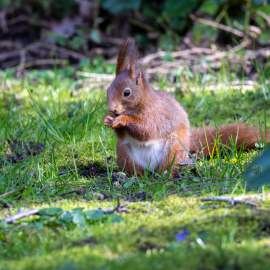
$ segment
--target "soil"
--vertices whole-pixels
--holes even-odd
[[[0,157],[0,168],[1,168],[10,164],[17,164],[21,162],[31,156],[35,156],[40,153],[44,152],[44,144],[41,142],[37,142],[29,141],[31,142],[22,141],[18,141],[15,137],[12,142],[10,140],[6,140],[5,143],[6,153],[7,151],[7,156],[5,157]]]

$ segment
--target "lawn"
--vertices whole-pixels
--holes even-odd
[[[149,172],[142,178],[135,177],[129,178],[118,168],[116,161],[116,139],[113,131],[103,126],[103,117],[107,112],[106,90],[111,74],[104,81],[86,79],[70,67],[59,70],[31,71],[23,78],[18,78],[9,70],[0,73],[0,127],[1,133],[0,194],[1,219],[16,213],[21,209],[40,209],[39,215],[33,215],[10,224],[0,221],[0,269],[183,269],[270,269],[269,217],[269,186],[251,188],[246,184],[244,173],[254,159],[259,156],[264,145],[258,145],[258,149],[250,151],[236,150],[232,141],[230,153],[224,152],[215,157],[203,158],[190,165],[179,167],[178,175],[159,176]],[[171,92],[188,113],[192,127],[242,122],[270,129],[270,113],[268,73],[262,69],[251,88],[245,88],[247,77],[230,70],[226,65],[218,71],[205,74],[183,72],[174,79],[157,74],[151,81],[154,88]],[[202,198],[223,195],[253,201],[251,194],[257,194],[256,206],[213,201],[205,202]],[[107,70],[112,74],[114,68],[110,65]],[[210,87],[219,84],[218,90]],[[234,88],[236,80],[239,87]]]

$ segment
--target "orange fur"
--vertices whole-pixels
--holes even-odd
[[[216,154],[217,150],[215,146],[215,140],[218,148],[221,142],[225,145],[229,146],[228,150],[232,147],[231,140],[233,140],[237,148],[242,147],[246,149],[255,149],[255,143],[260,141],[265,142],[265,131],[260,132],[259,128],[255,127],[247,127],[243,124],[239,123],[240,124],[232,124],[218,127],[218,133],[216,127],[210,127],[195,129],[191,131],[191,139],[190,152],[193,153],[203,150],[203,154],[207,156],[214,155]],[[270,133],[269,129],[266,133],[266,139],[268,143],[270,140]]]
[[[254,148],[257,141],[260,141],[260,132],[254,128],[250,127],[246,127],[242,124],[234,124],[219,127],[218,133],[214,127],[210,127],[191,130],[187,114],[180,104],[169,93],[162,91],[154,91],[149,84],[144,75],[144,72],[137,62],[136,58],[138,54],[134,42],[128,40],[121,48],[118,57],[116,71],[116,77],[109,88],[107,93],[109,105],[108,106],[110,113],[104,116],[104,125],[111,127],[115,131],[117,138],[117,157],[120,167],[129,175],[137,174],[142,176],[147,169],[155,170],[160,174],[171,167],[172,163],[179,164],[189,156],[185,148],[192,153],[203,150],[204,155],[212,155],[216,154],[215,141],[231,146],[230,141],[231,138],[236,141],[237,147],[243,146],[247,149]],[[270,141],[270,131],[267,131],[267,141]]]

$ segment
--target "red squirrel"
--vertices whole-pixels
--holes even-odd
[[[223,144],[230,143],[231,136],[236,142],[237,146],[244,146],[248,149],[255,148],[256,138],[260,137],[254,128],[250,127],[246,127],[242,124],[232,124],[219,127],[219,131],[214,127],[200,128],[191,130],[187,112],[171,94],[161,90],[157,91],[152,89],[146,78],[143,70],[139,65],[137,61],[138,52],[134,41],[128,40],[120,49],[117,60],[116,77],[110,86],[107,92],[108,100],[108,109],[110,113],[104,116],[104,125],[110,127],[115,131],[117,138],[117,161],[122,170],[129,175],[143,175],[147,170],[156,171],[160,174],[171,168],[172,163],[179,164],[189,156],[187,150],[191,153],[202,151],[204,155],[215,154],[215,141],[218,137]],[[270,131],[267,131],[267,141],[270,141]]]

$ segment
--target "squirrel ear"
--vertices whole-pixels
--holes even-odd
[[[143,84],[142,83],[142,72],[138,66],[130,61],[130,77],[132,80],[136,80],[136,84],[139,85]]]

